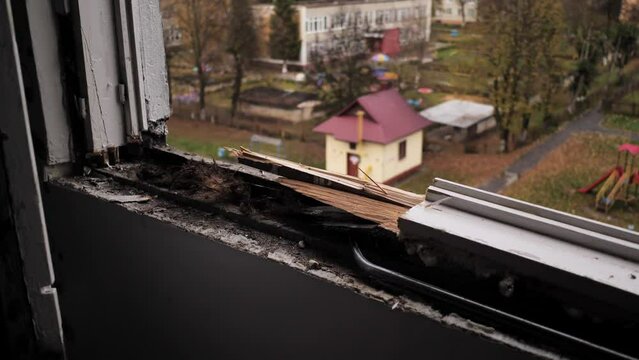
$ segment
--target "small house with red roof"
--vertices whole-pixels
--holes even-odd
[[[396,89],[389,89],[361,97],[331,118],[314,128],[315,132],[323,133],[326,137],[326,170],[362,178],[366,176],[362,171],[378,182],[391,183],[418,169],[422,163],[423,155],[423,129],[432,123],[422,117],[410,107]]]

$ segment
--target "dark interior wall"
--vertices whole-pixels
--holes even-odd
[[[45,208],[51,241],[69,359],[346,359],[394,359],[406,357],[436,359],[510,359],[529,357],[513,350],[460,331],[450,329],[416,315],[393,311],[389,307],[276,263],[240,252],[205,238],[71,190],[51,185],[45,192]]]
[[[11,0],[14,21],[16,40],[18,47],[26,103],[28,112],[32,138],[36,159],[39,165],[37,170],[41,170],[42,165],[46,164],[47,156],[47,137],[44,119],[44,115],[42,111],[40,94],[33,50],[30,36],[28,19],[26,5],[26,1],[22,0]]]
[[[24,280],[23,264],[20,252],[18,240],[11,209],[10,198],[8,190],[7,177],[2,148],[2,142],[0,133],[0,359],[35,359],[38,355],[36,340],[32,320],[32,314],[28,300],[26,286]]]

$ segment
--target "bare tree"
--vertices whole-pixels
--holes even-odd
[[[466,5],[475,0],[457,0],[457,2],[460,8],[462,18],[462,22],[461,26],[464,27],[466,26]]]
[[[367,92],[375,81],[372,70],[367,64],[368,49],[366,39],[367,27],[363,20],[353,15],[339,14],[337,18],[343,19],[343,23],[330,31],[328,39],[322,42],[318,40],[313,44],[311,54],[313,72],[312,76],[320,90],[320,94],[323,101],[330,110],[338,110]]]
[[[234,118],[236,113],[242,85],[246,63],[253,57],[257,50],[254,20],[251,8],[251,0],[232,0],[229,15],[229,29],[227,41],[227,51],[233,58],[235,76],[234,77],[233,91],[231,101],[231,118]]]
[[[433,15],[438,14],[438,12],[444,11],[443,10],[443,0],[433,0],[432,3],[432,11]]]
[[[183,46],[180,51],[172,56],[172,65],[186,73],[189,68],[194,75],[193,85],[198,88],[198,101],[201,119],[206,116],[206,88],[209,82],[212,71],[210,64],[219,59],[224,52],[223,43],[218,41],[224,30],[223,11],[219,11],[225,7],[225,0],[163,0],[172,6],[177,24],[181,30]]]
[[[423,61],[427,53],[428,45],[428,29],[430,29],[430,25],[431,17],[427,15],[427,7],[421,6],[416,9],[416,12],[413,16],[412,21],[410,21],[410,28],[411,36],[409,40],[411,44],[417,51],[420,61]],[[437,6],[441,6],[441,4]]]

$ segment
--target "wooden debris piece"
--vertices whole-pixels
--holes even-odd
[[[424,196],[409,192],[382,184],[372,183],[363,179],[346,175],[336,174],[325,170],[307,166],[270,156],[261,154],[243,148],[241,149],[233,149],[234,155],[238,157],[240,163],[273,173],[282,177],[282,179],[286,178],[316,185],[362,196],[383,202],[397,205],[406,208],[410,208],[424,201]]]
[[[323,203],[348,212],[360,218],[375,222],[385,229],[395,233],[399,233],[397,222],[399,217],[407,211],[406,207],[389,203],[374,199],[330,188],[320,186],[292,179],[282,178],[280,183],[292,189],[301,194],[305,195]]]

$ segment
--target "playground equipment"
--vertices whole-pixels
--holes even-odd
[[[628,203],[635,201],[639,198],[639,164],[635,168],[635,161],[638,154],[639,156],[639,145],[628,144],[624,144],[619,146],[616,166],[608,171],[601,177],[591,184],[578,190],[580,193],[588,193],[594,190],[601,184],[595,198],[595,207],[606,212],[610,210],[616,201],[624,201]],[[621,162],[622,154],[625,154],[622,164]],[[631,190],[634,186],[634,192]]]

